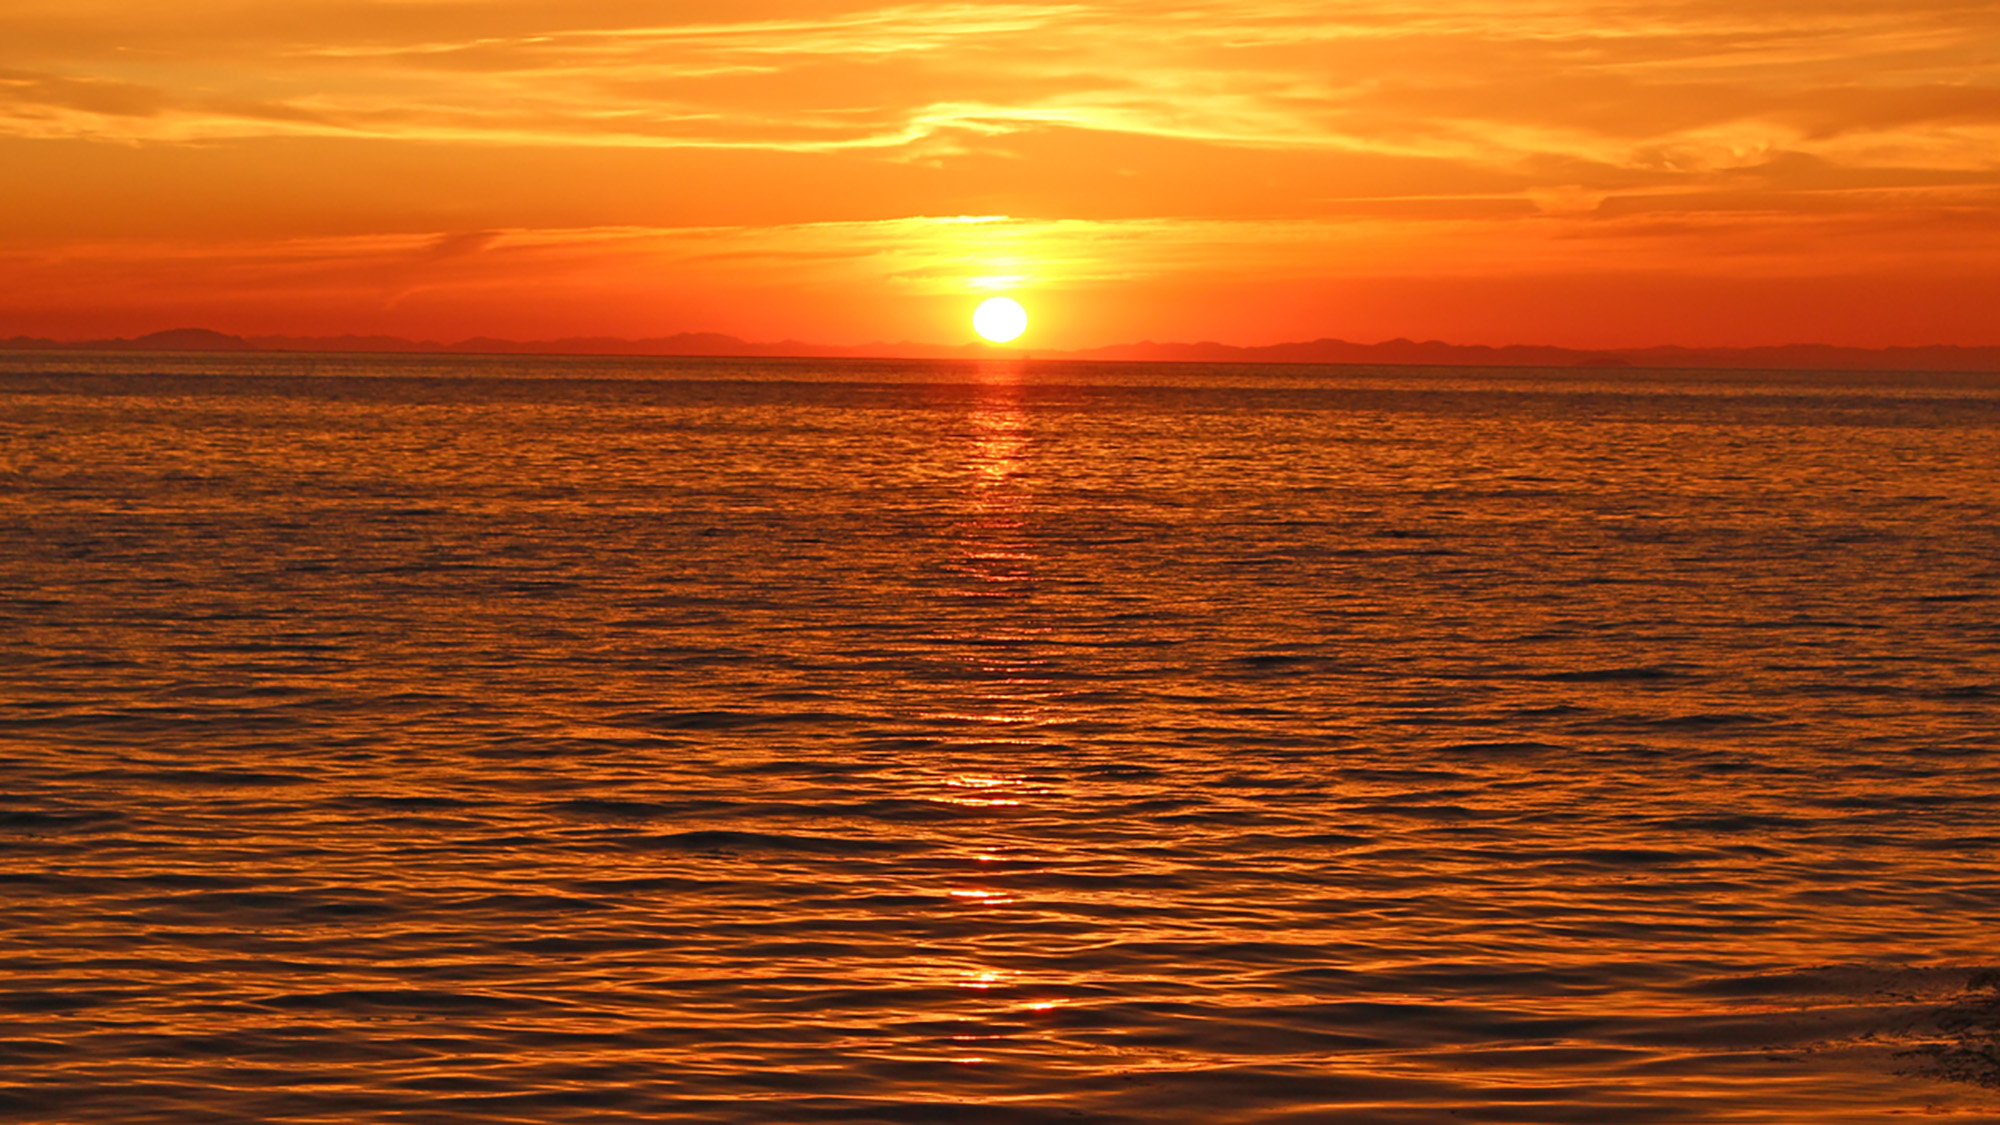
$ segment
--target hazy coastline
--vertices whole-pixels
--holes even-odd
[[[1636,348],[1584,349],[1542,345],[1470,345],[1398,339],[1369,344],[1330,339],[1256,346],[1215,343],[1139,343],[1070,350],[966,344],[875,343],[839,346],[794,341],[754,342],[719,333],[688,333],[652,338],[577,337],[524,341],[479,336],[448,343],[379,335],[292,336],[286,335],[237,335],[198,328],[166,330],[127,338],[68,340],[23,336],[0,340],[0,349],[67,351],[243,351],[382,354],[713,357],[728,358],[980,359],[1026,357],[1053,360],[1255,364],[1354,364],[1396,366],[1713,368],[1753,370],[2000,371],[2000,346],[1931,345],[1871,348],[1808,344],[1749,347],[1689,347],[1670,345]]]

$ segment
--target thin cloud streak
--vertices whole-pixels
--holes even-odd
[[[386,293],[420,274],[429,285],[563,284],[588,275],[699,276],[706,283],[755,287],[782,261],[788,285],[955,297],[990,288],[995,277],[1026,293],[1078,291],[1132,283],[1183,285],[1195,280],[1304,280],[1331,272],[1379,278],[1429,276],[1448,263],[1458,277],[1574,273],[1609,255],[1643,261],[1646,269],[1716,268],[1736,277],[1785,277],[1816,268],[1826,246],[1836,247],[1850,271],[1903,261],[1913,247],[1931,252],[1930,262],[1973,272],[2000,254],[2000,227],[1988,200],[1985,208],[1929,201],[1893,210],[1663,214],[1652,210],[1603,219],[1555,209],[1538,217],[1500,220],[1356,217],[1345,220],[1026,220],[995,216],[917,217],[893,220],[755,227],[510,230],[216,244],[203,242],[70,244],[54,252],[15,251],[11,270],[37,272],[39,289],[63,288],[62,277],[127,277],[138,287],[202,288],[222,292],[312,291],[327,286],[360,295]]]

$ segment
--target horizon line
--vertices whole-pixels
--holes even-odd
[[[1210,362],[1257,364],[1341,364],[1403,366],[1669,367],[1734,367],[1754,358],[1764,367],[1897,370],[1867,362],[1895,358],[1909,369],[2000,374],[2000,345],[1935,344],[1866,346],[1813,343],[1707,346],[1660,344],[1632,347],[1586,348],[1546,344],[1461,344],[1401,337],[1370,344],[1331,337],[1260,345],[1150,341],[1071,349],[1012,347],[973,342],[958,345],[878,341],[857,345],[828,345],[790,339],[766,344],[719,332],[684,332],[654,337],[570,336],[532,341],[473,335],[456,341],[416,340],[389,334],[288,335],[241,335],[188,326],[124,337],[67,340],[21,334],[0,341],[0,350],[248,352],[313,354],[522,355],[669,358],[969,360],[986,359],[1101,362]]]

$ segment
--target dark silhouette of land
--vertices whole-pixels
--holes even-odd
[[[1047,359],[1223,363],[1477,366],[1911,370],[2000,372],[2000,346],[1937,345],[1878,349],[1808,344],[1738,348],[1691,348],[1675,346],[1595,350],[1533,345],[1485,346],[1399,339],[1369,345],[1330,338],[1304,342],[1244,347],[1214,343],[1139,343],[1069,351],[1034,349],[1025,354]],[[16,350],[236,351],[748,357],[963,359],[1024,352],[975,344],[952,346],[900,343],[831,346],[792,341],[759,343],[710,332],[631,340],[607,337],[573,337],[536,342],[479,337],[448,343],[379,336],[236,336],[201,328],[183,328],[124,339],[65,341],[23,336],[0,341],[0,348]]]

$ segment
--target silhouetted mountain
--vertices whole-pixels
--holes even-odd
[[[200,328],[180,328],[127,339],[61,341],[22,336],[0,342],[0,348],[15,350],[136,350],[677,356],[684,357],[826,358],[831,357],[928,359],[1026,355],[1049,359],[1164,362],[1375,365],[1909,370],[2000,371],[2000,347],[1923,346],[1874,349],[1806,344],[1743,348],[1689,348],[1677,346],[1592,350],[1526,345],[1492,346],[1395,339],[1371,345],[1333,339],[1244,347],[1213,342],[1159,343],[1151,341],[1072,351],[994,349],[978,344],[951,346],[903,342],[840,346],[791,341],[760,343],[718,333],[688,333],[635,340],[606,337],[575,337],[537,342],[478,337],[449,343],[351,335],[329,337],[237,336]]]
[[[242,338],[203,328],[183,328],[157,332],[139,337],[132,341],[132,347],[147,350],[190,350],[207,351],[230,350],[252,350],[254,345]]]
[[[2000,347],[1924,346],[1875,349],[1814,345],[1695,349],[1675,346],[1628,349],[1581,350],[1552,346],[1513,345],[1500,347],[1450,344],[1439,341],[1416,342],[1401,338],[1371,345],[1331,339],[1263,346],[1241,347],[1210,342],[1190,344],[1145,342],[1071,352],[1071,358],[1136,361],[1459,366],[1597,367],[2000,371]]]

